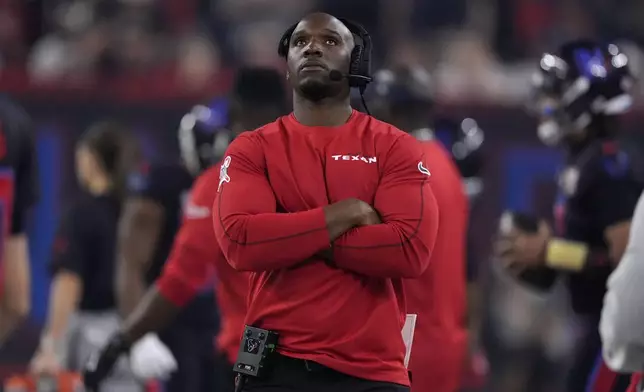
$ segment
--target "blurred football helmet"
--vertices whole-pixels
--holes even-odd
[[[228,101],[224,99],[217,99],[209,105],[198,105],[185,115],[180,122],[178,133],[179,146],[182,159],[190,172],[196,176],[203,170],[215,163],[223,156],[231,138],[230,133],[227,128],[228,124]]]
[[[530,103],[531,110],[539,119],[538,136],[545,144],[555,145],[568,136],[583,135],[591,124],[600,117],[616,115],[626,112],[632,105],[631,89],[634,83],[634,79],[629,69],[627,56],[614,44],[603,45],[592,41],[580,40],[564,44],[556,53],[546,53],[541,57],[538,71],[532,76],[533,98]]]
[[[424,141],[438,139],[451,154],[459,169],[468,196],[472,197],[477,195],[484,189],[481,175],[483,159],[481,155],[481,147],[484,141],[484,134],[475,120],[468,118],[458,121],[440,117],[432,119],[431,110],[434,103],[434,95],[431,76],[423,67],[401,66],[390,70],[386,69],[378,71],[374,75],[371,103],[381,119],[388,121],[393,118],[392,113],[396,112],[398,117],[404,117],[407,112],[426,113],[427,127],[414,130],[410,132],[417,140]]]
[[[423,68],[418,66],[400,66],[392,69],[381,69],[374,74],[371,88],[367,92],[367,98],[375,116],[383,121],[392,122],[397,112],[399,117],[402,113],[420,113],[426,112],[429,120],[430,111],[433,105],[433,92],[431,75]],[[404,114],[403,117],[408,117]]]
[[[409,103],[416,103],[418,102],[426,104],[428,109],[433,102],[433,89],[431,76],[424,68],[417,66],[405,66],[392,69],[384,69],[377,71],[374,75],[373,86],[371,90],[376,99],[383,99],[395,104],[403,105]]]
[[[481,148],[485,139],[484,133],[478,125],[476,121],[470,118],[466,118],[460,122],[444,118],[438,118],[434,120],[433,127],[434,137],[440,141],[451,154],[460,172],[464,184],[464,188],[468,196],[472,198],[481,193],[483,189],[482,171],[483,167],[483,158]],[[423,134],[415,135],[420,140],[427,139]],[[423,129],[417,132],[423,132]]]

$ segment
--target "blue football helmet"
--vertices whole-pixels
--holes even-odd
[[[202,171],[218,161],[223,155],[231,139],[230,133],[228,129],[228,101],[224,99],[217,99],[209,105],[197,105],[182,118],[179,126],[178,137],[181,156],[187,168],[193,175],[197,175]]]
[[[629,69],[627,56],[614,44],[603,45],[592,41],[580,40],[564,44],[556,53],[546,53],[541,57],[538,70],[532,77],[533,97],[530,103],[532,111],[539,118],[538,135],[545,144],[555,145],[569,136],[584,135],[589,126],[602,116],[619,115],[629,110],[632,105],[631,89],[634,83],[634,79]]]
[[[433,129],[434,137],[439,140],[450,153],[460,172],[466,193],[472,199],[483,191],[483,182],[482,175],[484,159],[482,153],[482,148],[485,138],[484,133],[476,121],[470,118],[466,118],[461,121],[456,121],[445,118],[436,118],[433,123]],[[421,140],[423,139],[422,135],[415,135]]]

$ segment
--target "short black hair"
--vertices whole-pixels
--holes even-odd
[[[275,105],[286,101],[286,94],[285,79],[276,69],[265,67],[246,67],[238,70],[235,79],[232,91],[233,96],[243,105]]]
[[[121,197],[125,196],[125,181],[128,174],[136,161],[138,151],[133,140],[127,132],[125,126],[117,122],[108,120],[95,123],[88,128],[79,141],[79,145],[85,146],[91,150],[96,155],[107,174],[113,182],[114,191],[115,195]]]

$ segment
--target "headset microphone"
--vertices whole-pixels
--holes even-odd
[[[355,80],[364,81],[368,83],[372,81],[371,77],[359,75],[351,74],[346,74],[346,75],[339,71],[334,69],[329,72],[329,79],[332,81],[337,82],[341,81],[346,78],[348,81]],[[366,112],[370,115],[370,112],[366,104],[364,96],[364,88],[360,88],[360,96],[362,104]]]
[[[339,71],[334,69],[329,72],[329,76],[330,80],[335,81],[340,81],[344,79],[361,81],[370,82],[372,81],[372,78],[367,76],[352,74],[346,74],[346,75]]]

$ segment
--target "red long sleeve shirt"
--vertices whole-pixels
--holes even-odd
[[[242,134],[230,145],[220,173],[219,192],[213,210],[214,227],[218,242],[229,263],[236,269],[251,271],[249,306],[245,323],[280,332],[278,351],[287,356],[314,361],[349,375],[361,378],[409,385],[407,372],[404,366],[404,345],[401,334],[405,313],[402,277],[418,277],[428,265],[438,223],[437,209],[421,147],[412,137],[376,119],[355,111],[347,123],[338,127],[306,127],[297,122],[293,115],[286,116],[256,131]],[[323,207],[348,198],[358,198],[375,207],[382,219],[383,224],[354,228],[333,243],[336,267],[330,267],[321,260],[315,260],[314,255],[330,247]]]
[[[406,279],[404,285],[407,302],[407,312],[418,315],[414,336],[409,367],[413,376],[412,391],[452,392],[458,390],[467,351],[466,308],[466,243],[468,204],[459,172],[449,155],[438,142],[423,143],[427,164],[432,170],[430,181],[437,203],[440,217],[438,232],[429,267],[418,279]]]
[[[163,272],[157,282],[157,287],[163,296],[178,306],[183,306],[191,300],[208,281],[214,271],[217,280],[216,289],[216,297],[221,317],[221,325],[217,340],[218,349],[232,364],[236,359],[243,330],[246,311],[246,301],[248,294],[248,273],[235,271],[226,261],[216,241],[212,224],[211,209],[216,196],[219,177],[219,166],[213,166],[198,177],[193,186],[185,209],[183,222],[174,242],[172,250]]]

